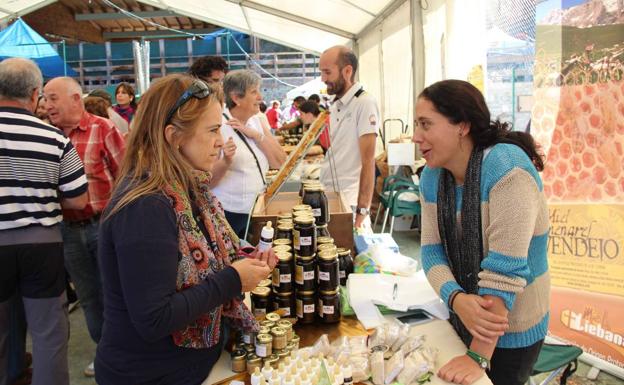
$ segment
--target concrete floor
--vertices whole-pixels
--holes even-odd
[[[70,314],[71,334],[69,344],[69,357],[71,385],[91,385],[95,384],[94,379],[84,377],[83,372],[84,368],[91,362],[95,354],[95,345],[88,334],[82,310],[79,308]],[[578,371],[568,380],[568,385],[624,385],[624,380],[620,380],[608,374],[601,372],[596,380],[592,381],[584,378],[589,369],[584,363],[580,363]],[[399,245],[403,254],[407,256],[419,258],[420,252],[420,237],[418,231],[395,231],[393,235],[395,240]],[[545,375],[537,377],[541,380]]]

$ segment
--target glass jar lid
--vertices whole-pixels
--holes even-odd
[[[278,326],[277,327],[273,327],[271,330],[271,334],[274,336],[279,337],[283,336],[286,334],[286,330]]]
[[[320,259],[324,260],[329,261],[337,259],[337,254],[335,249],[331,249],[327,250],[324,250],[319,252],[318,255]]]
[[[315,220],[313,216],[297,216],[296,218],[295,216],[294,222],[297,224],[312,224],[316,221]]]
[[[279,261],[282,262],[287,262],[291,261],[293,257],[292,253],[283,251],[276,251],[275,253],[278,258]]]
[[[260,363],[262,359],[262,358],[254,354],[248,354],[247,357],[247,362],[250,363]]]
[[[288,320],[284,319],[280,319],[282,320],[278,321],[277,325],[285,330],[291,329],[292,327],[292,323]]]
[[[262,297],[267,297],[270,293],[270,288],[265,286],[259,286],[252,290],[252,294]]]
[[[306,191],[313,192],[317,192],[324,191],[324,187],[319,183],[310,183],[312,184],[308,184],[304,185],[304,190]]]
[[[275,312],[271,312],[271,313],[266,314],[265,318],[267,319],[265,320],[273,321],[271,322],[277,323],[281,318],[279,314]]]
[[[275,253],[280,253],[285,252],[290,253],[290,252],[292,248],[290,245],[283,244],[281,245],[272,246]]]
[[[258,334],[256,338],[257,342],[263,344],[267,344],[271,343],[273,339],[272,335],[268,334]]]
[[[318,249],[319,253],[325,251],[333,251],[333,252],[337,253],[337,248],[334,244],[326,243],[317,246],[317,251]],[[320,255],[319,256],[320,258]]]

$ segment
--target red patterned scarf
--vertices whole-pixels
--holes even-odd
[[[205,278],[225,268],[238,259],[239,240],[225,218],[221,204],[208,188],[210,176],[207,172],[195,175],[200,187],[199,196],[194,198],[194,203],[199,207],[201,219],[206,227],[210,238],[209,242],[203,234],[194,217],[188,194],[178,185],[168,186],[164,191],[172,203],[176,215],[179,232],[179,250],[182,257],[179,261],[176,288],[179,291],[198,284]],[[214,346],[219,342],[222,316],[227,318],[231,326],[236,329],[258,331],[258,324],[247,306],[240,299],[236,298],[204,314],[185,328],[173,333],[174,343],[179,346],[191,348],[208,348]]]

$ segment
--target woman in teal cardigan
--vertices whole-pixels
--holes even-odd
[[[459,384],[471,384],[486,372],[495,385],[522,385],[527,381],[546,334],[548,325],[550,285],[546,250],[549,227],[548,210],[539,171],[543,170],[543,162],[534,142],[528,134],[510,131],[507,124],[490,120],[490,113],[481,92],[469,83],[458,80],[445,80],[427,87],[418,98],[415,111],[415,128],[413,141],[418,144],[428,165],[422,173],[420,186],[422,210],[422,262],[429,281],[451,311],[451,323],[468,348],[467,353],[444,364],[437,374],[442,378]]]

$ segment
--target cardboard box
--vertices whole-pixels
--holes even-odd
[[[253,209],[249,227],[249,234],[248,238],[253,245],[257,244],[262,227],[269,221],[276,223],[278,214],[290,212],[293,206],[300,203],[298,192],[280,192],[274,198],[267,207],[265,203],[265,199],[264,195],[259,195],[256,201]],[[330,213],[330,222],[328,225],[328,229],[335,242],[338,247],[344,247],[354,251],[353,228],[353,215],[348,205],[344,203],[342,196],[339,193],[326,191]]]

